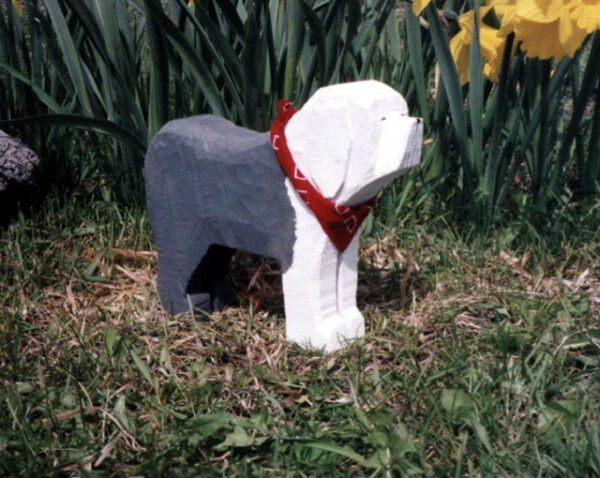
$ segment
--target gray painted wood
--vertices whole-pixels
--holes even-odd
[[[152,141],[145,160],[147,204],[159,255],[157,287],[161,302],[171,314],[189,310],[188,293],[192,306],[209,312],[224,307],[230,299],[230,290],[226,276],[231,257],[236,249],[279,259],[283,270],[291,263],[295,231],[295,215],[285,187],[285,176],[272,150],[268,133],[257,133],[215,116],[203,115],[173,121],[164,126]]]

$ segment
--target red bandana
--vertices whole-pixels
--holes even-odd
[[[339,251],[343,252],[349,244],[365,218],[372,208],[375,202],[375,197],[365,203],[355,206],[348,206],[337,204],[324,197],[310,182],[297,167],[288,148],[284,132],[284,126],[297,111],[289,100],[280,100],[278,104],[278,116],[272,124],[270,132],[272,145],[281,166],[300,196],[315,215],[324,231]]]

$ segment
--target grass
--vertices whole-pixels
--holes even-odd
[[[27,219],[21,217],[0,235],[0,475],[26,476],[291,475],[418,476],[600,476],[600,324],[600,239],[592,226],[587,233],[575,231],[568,241],[547,244],[515,239],[513,223],[490,237],[460,235],[438,220],[396,231],[378,224],[361,249],[359,304],[366,317],[367,336],[337,353],[326,355],[285,343],[280,277],[276,263],[240,253],[232,273],[240,304],[208,317],[168,316],[162,311],[154,289],[156,257],[145,211],[77,193],[62,201],[51,195],[42,210]]]

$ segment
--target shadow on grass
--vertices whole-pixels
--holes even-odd
[[[377,243],[362,249],[359,267],[357,302],[359,309],[371,307],[385,310],[406,308],[415,300],[423,299],[433,288],[422,273],[418,263],[398,253],[395,258],[389,255],[389,251],[383,251]],[[284,306],[280,264],[275,260],[244,252],[238,251],[233,258],[230,273],[234,294],[234,307],[250,308],[256,312],[265,312],[269,314],[284,315]]]

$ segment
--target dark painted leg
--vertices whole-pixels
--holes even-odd
[[[185,255],[181,253],[163,249],[159,254],[157,289],[163,306],[169,313],[174,314],[185,312],[190,310],[190,303],[187,296],[187,286],[195,264],[194,258],[203,257],[201,249],[199,256],[193,256]],[[211,310],[209,293],[203,293],[197,292],[190,295],[191,303],[193,307],[210,312]]]
[[[192,298],[194,306],[209,311],[218,310],[222,309],[231,302],[232,294],[231,286],[227,276],[230,261],[236,249],[214,244],[209,247],[207,252],[201,260],[191,276],[186,288],[186,292]],[[196,305],[196,299],[201,301],[206,308]]]
[[[185,281],[183,271],[178,271],[174,264],[170,263],[168,258],[163,259],[160,255],[158,267],[159,269],[157,280],[157,290],[163,306],[170,314],[177,314],[185,311],[189,309],[185,295]]]

